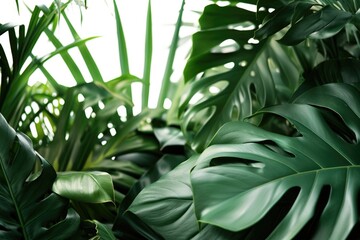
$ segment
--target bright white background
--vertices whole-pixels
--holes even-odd
[[[90,41],[87,44],[105,80],[110,80],[121,75],[117,46],[116,28],[112,0],[88,0],[88,9],[82,10],[83,18],[81,22],[79,8],[74,2],[69,6],[67,11],[68,15],[81,37],[99,36],[101,37]],[[167,58],[168,48],[171,42],[172,34],[182,0],[152,0],[153,38],[153,55],[149,107],[155,107]],[[125,34],[129,58],[130,72],[141,78],[143,73],[145,28],[148,0],[117,0],[121,18]],[[16,9],[15,0],[1,0],[0,7],[0,23],[14,22],[27,24],[30,14],[21,2],[20,16]],[[72,77],[61,60],[54,58],[44,65],[55,77],[62,84],[69,86],[75,85]],[[201,11],[209,1],[205,0],[187,0],[183,20],[197,25],[199,14],[193,11]],[[180,79],[185,60],[192,42],[188,41],[178,50],[175,65],[175,71],[172,81]],[[63,44],[70,43],[73,39],[69,33],[64,20],[59,23],[58,35]],[[53,50],[52,45],[47,42],[45,35],[42,43],[35,48],[35,55],[41,56]],[[134,97],[135,112],[140,111],[140,86],[133,86],[134,95],[139,97]],[[52,0],[23,0],[31,9],[37,4],[51,5]],[[181,38],[190,35],[197,29],[189,27],[183,27],[180,33]],[[31,82],[40,81],[46,81],[41,73],[37,72],[31,77]],[[70,54],[75,57],[80,55],[76,49],[71,49]],[[0,38],[1,43],[6,44],[7,38],[4,33]],[[85,64],[76,60],[81,70],[86,69]],[[90,76],[86,71],[82,71],[87,81],[91,81]]]

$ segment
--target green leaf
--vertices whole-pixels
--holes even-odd
[[[183,163],[154,183],[146,187],[135,199],[127,212],[125,212],[125,218],[129,221],[131,226],[139,233],[148,239],[200,239],[217,239],[221,240],[232,239],[244,239],[246,232],[233,232],[209,225],[199,224],[196,218],[194,209],[193,198],[190,180],[190,172],[196,162],[197,156],[195,155]]]
[[[279,32],[290,24],[290,28],[285,29],[285,34],[282,39],[278,40],[283,44],[290,45],[295,45],[301,42],[307,38],[323,39],[332,37],[338,33],[349,23],[356,24],[356,17],[355,12],[358,10],[352,6],[347,6],[349,1],[344,1],[340,3],[336,1],[313,1],[300,1],[284,2],[275,8],[265,19],[260,29],[255,32],[255,37],[261,40]],[[262,1],[258,6],[267,5],[266,1]]]
[[[191,182],[193,189],[196,215],[199,221],[218,226],[233,231],[238,231],[252,227],[264,230],[253,232],[252,239],[291,239],[295,237],[302,239],[345,239],[357,224],[359,216],[357,209],[360,184],[358,180],[360,176],[360,162],[358,157],[360,129],[360,104],[359,91],[347,84],[330,84],[310,90],[298,98],[294,104],[286,104],[264,109],[261,113],[277,114],[292,123],[299,133],[294,136],[286,136],[269,132],[245,122],[233,122],[225,124],[214,138],[211,145],[199,158],[191,174]],[[222,189],[217,192],[212,189]]]
[[[218,129],[226,122],[244,119],[263,107],[288,100],[298,85],[301,68],[297,63],[296,56],[292,49],[284,47],[270,39],[257,43],[250,40],[253,36],[255,30],[260,21],[255,13],[234,6],[220,7],[216,5],[211,5],[206,7],[202,16],[200,22],[205,29],[193,35],[193,50],[184,72],[185,79],[188,83],[184,90],[182,104],[180,109],[183,119],[182,127],[185,132],[185,136],[192,143],[192,147],[201,152],[208,144]],[[207,21],[215,18],[216,15],[221,21]],[[309,47],[304,45],[300,48],[305,51]],[[194,101],[196,96],[200,96],[198,102]],[[253,121],[257,123],[262,119],[258,118]],[[228,42],[229,46],[222,46]]]
[[[127,48],[126,43],[125,37],[123,29],[119,12],[118,7],[116,3],[116,0],[113,1],[114,7],[116,24],[117,34],[118,45],[119,57],[121,73],[122,75],[126,75],[130,74],[130,70],[128,60]],[[131,87],[129,86],[126,90],[126,94],[131,100],[132,98]],[[129,118],[133,115],[131,107],[127,107],[127,114]]]
[[[17,25],[12,23],[7,23],[5,24],[0,24],[0,36],[4,33],[10,30],[11,29],[15,28]]]
[[[190,185],[189,173],[195,162],[196,157],[185,162],[159,180],[143,190],[135,199],[128,210],[134,213],[144,222],[155,231],[161,234],[164,239],[171,239],[175,236],[178,236],[178,239],[190,239],[198,230],[197,221],[193,212],[192,193]]]
[[[94,82],[103,82],[103,79],[99,69],[86,45],[87,44],[84,44],[79,46],[79,50],[86,65],[91,75]],[[63,10],[62,14],[65,20],[67,25],[73,36],[74,40],[80,39],[80,37],[74,28],[71,22],[68,18],[65,12]]]
[[[151,67],[153,47],[152,40],[152,18],[151,1],[149,0],[148,5],[146,24],[145,43],[145,54],[143,75],[142,96],[142,109],[148,108],[149,93],[150,87],[150,83]]]
[[[186,141],[180,129],[173,127],[164,127],[160,128],[156,128],[154,129],[154,133],[159,142],[160,146],[160,150],[163,150],[168,147],[180,147],[185,145]],[[170,149],[174,150],[173,148]]]
[[[186,159],[183,155],[176,155],[166,154],[156,161],[156,162],[146,173],[141,176],[138,180],[130,189],[121,203],[118,209],[118,214],[113,226],[114,231],[121,232],[119,233],[125,234],[127,239],[131,236],[138,240],[140,232],[146,232],[148,227],[143,228],[146,225],[142,225],[141,221],[137,220],[137,218],[127,212],[126,211],[140,191],[147,186],[158,180],[162,176],[169,172]]]
[[[35,152],[29,139],[24,135],[20,133],[16,133],[7,123],[1,114],[0,117],[0,196],[1,202],[0,209],[1,213],[0,218],[0,239],[59,239],[59,237],[68,238],[72,236],[78,229],[80,222],[79,216],[72,210],[68,210],[68,201],[51,192],[52,185],[56,177],[56,173],[50,164]],[[41,165],[37,172],[33,172],[34,168],[37,163]]]
[[[57,178],[54,183],[52,188],[54,192],[62,196],[70,199],[75,201],[91,203],[97,203],[114,202],[114,193],[112,181],[111,177],[108,173],[102,172],[74,172],[71,171],[67,172],[59,172]]]
[[[162,85],[160,91],[159,98],[157,106],[162,109],[165,100],[169,93],[170,82],[170,78],[173,72],[173,66],[175,58],[177,47],[178,49],[179,39],[179,35],[180,29],[182,25],[182,18],[184,10],[185,0],[183,0],[179,12],[175,26],[170,47],[164,74],[163,76]]]
[[[92,237],[91,240],[114,240],[116,239],[113,233],[109,227],[102,223],[95,220],[89,222],[95,224],[96,228],[96,236]]]
[[[282,43],[288,45],[295,45],[301,42],[306,38],[310,36],[310,37],[320,39],[332,37],[345,27],[345,24],[349,22],[352,18],[352,14],[347,12],[341,11],[333,8],[329,6],[326,6],[317,12],[308,16],[306,16],[298,22],[293,25],[287,32],[282,39],[278,40]]]

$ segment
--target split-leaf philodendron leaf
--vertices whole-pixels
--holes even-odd
[[[0,198],[1,202],[0,207],[0,239],[60,239],[59,236],[63,239],[67,237],[71,237],[78,229],[80,222],[79,216],[72,210],[68,210],[68,200],[61,197],[51,191],[52,185],[56,177],[56,173],[51,165],[34,151],[30,140],[24,135],[20,133],[16,133],[7,123],[1,114],[0,117]],[[37,161],[41,169],[34,173],[33,171]]]
[[[294,136],[286,136],[269,132],[245,122],[232,122],[223,126],[213,140],[211,145],[199,158],[191,174],[191,181],[193,189],[196,215],[200,222],[212,224],[233,231],[243,230],[261,223],[261,218],[273,219],[264,223],[272,226],[265,236],[255,232],[252,239],[291,239],[295,237],[302,239],[345,239],[351,232],[359,220],[358,204],[360,189],[360,161],[359,157],[360,147],[360,95],[358,89],[346,84],[330,84],[310,90],[299,97],[295,103],[274,106],[260,112],[279,115],[292,123],[299,133]]]

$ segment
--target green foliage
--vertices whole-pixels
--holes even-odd
[[[0,178],[0,199],[4,199],[3,210],[13,212],[0,216],[0,233],[5,237],[32,239],[44,234],[85,239],[351,239],[359,237],[359,165],[360,107],[360,29],[359,4],[355,1],[310,0],[302,1],[267,0],[263,1],[247,0],[216,1],[205,8],[199,20],[201,30],[192,36],[193,48],[184,71],[184,79],[177,86],[170,82],[176,51],[181,40],[179,34],[185,2],[182,2],[175,28],[156,111],[147,109],[152,61],[152,8],[149,0],[146,24],[145,53],[143,77],[131,76],[124,30],[115,0],[114,7],[121,76],[109,81],[103,78],[95,61],[86,45],[87,39],[82,39],[63,10],[68,4],[35,8],[27,29],[9,24],[0,24],[0,34],[8,33],[13,65],[1,45],[0,50],[1,77],[0,110],[11,125],[32,137],[35,149],[53,165],[52,167],[35,152],[26,137],[11,130],[1,117],[0,128],[8,135],[0,138],[1,169]],[[42,63],[57,55],[63,59],[76,82],[76,86],[69,88],[60,85]],[[32,50],[43,31],[57,50],[42,58],[33,55]],[[59,16],[63,17],[74,39],[73,43],[64,46],[54,30]],[[135,116],[132,111],[131,84],[135,82],[142,82],[142,112]],[[85,82],[84,74],[67,50],[77,46],[93,81],[89,83]],[[27,87],[28,78],[36,69],[40,69],[49,82]],[[49,205],[45,208],[49,216],[33,214],[33,207]],[[169,112],[163,109],[165,98],[171,98],[173,105]],[[19,168],[19,156],[30,158],[29,163]],[[50,198],[57,202],[61,211],[48,204]],[[165,120],[169,123],[176,123],[182,126],[166,125]],[[46,218],[50,216],[54,217],[49,224]],[[36,228],[40,223],[48,228]],[[29,196],[24,194],[36,188]],[[69,228],[64,225],[77,222]],[[30,218],[29,225],[23,222]],[[24,63],[31,58],[31,64]]]
[[[52,185],[56,177],[56,173],[51,165],[34,151],[30,140],[24,135],[20,133],[16,133],[7,123],[1,114],[0,117],[0,197],[1,201],[0,232],[1,239],[58,239],[70,237],[77,231],[80,221],[78,214],[73,210],[68,208],[68,200],[59,196],[51,191]],[[33,172],[36,163],[40,165],[38,171]]]
[[[90,203],[95,203],[114,202],[114,191],[111,177],[108,173],[102,172],[74,172],[68,171],[66,172],[59,172],[55,181],[52,187],[52,190],[59,195],[75,201]]]
[[[232,239],[350,239],[358,237],[358,217],[357,204],[359,193],[358,175],[359,129],[359,56],[358,7],[355,2],[335,1],[258,1],[257,12],[247,9],[246,4],[255,4],[255,1],[232,1],[228,6],[208,5],[200,19],[201,31],[193,35],[193,50],[184,73],[187,82],[180,111],[182,115],[182,126],[187,140],[200,154],[191,158],[140,192],[129,208],[139,232],[148,239],[170,239],[182,236],[186,239],[202,239],[207,238]],[[231,68],[224,68],[228,63],[232,63]],[[201,93],[197,102],[192,100]]]
[[[259,221],[263,218],[274,219],[273,228],[266,235],[252,236],[256,239],[268,237],[272,239],[290,239],[294,237],[307,238],[345,239],[356,224],[358,218],[357,207],[359,163],[357,155],[359,148],[359,108],[360,100],[358,91],[350,86],[333,84],[313,89],[300,96],[295,103],[276,106],[266,109],[260,112],[280,115],[292,123],[299,133],[295,136],[290,137],[268,132],[247,123],[235,122],[226,124],[221,128],[208,149],[199,158],[191,176],[196,213],[200,221],[212,224],[234,231],[242,230],[257,224],[268,224]],[[281,204],[282,213],[279,217],[276,204]],[[209,190],[226,186],[228,188],[215,192]],[[320,99],[319,93],[324,94]]]
[[[96,226],[96,236],[92,237],[91,240],[114,240],[116,239],[113,233],[109,227],[95,220],[90,222],[93,222]]]
[[[53,52],[41,57],[33,57],[33,61],[29,63],[25,60],[32,56],[32,50],[43,32],[47,29],[57,16],[58,11],[53,4],[49,9],[45,7],[35,7],[32,14],[26,30],[24,25],[18,26],[18,34],[16,34],[15,26],[10,24],[0,25],[0,34],[7,32],[9,36],[9,43],[11,50],[11,57],[12,61],[6,56],[5,51],[2,45],[0,45],[1,67],[2,71],[1,80],[0,111],[8,121],[10,125],[17,128],[22,114],[26,105],[30,103],[28,98],[25,97],[26,93],[28,80],[32,73],[40,66],[53,57],[66,51],[74,47],[78,46],[91,39],[80,39],[68,45],[59,47]],[[67,6],[63,5],[62,9]]]
[[[181,110],[183,117],[182,126],[195,149],[201,151],[206,147],[217,130],[226,122],[236,120],[243,120],[263,107],[279,103],[288,100],[299,84],[299,75],[301,70],[293,50],[282,46],[270,39],[259,43],[251,40],[257,27],[261,22],[261,16],[253,12],[233,6],[220,7],[216,5],[211,5],[206,7],[200,21],[202,30],[193,36],[193,50],[184,72],[185,78],[188,83],[185,89]],[[196,102],[191,102],[196,95],[203,96]],[[254,119],[257,124],[262,119]],[[307,47],[303,47],[304,51],[307,51]],[[203,75],[199,77],[194,77],[199,74]],[[233,64],[227,68],[228,63]],[[216,20],[221,18],[221,22]]]
[[[299,131],[295,136],[286,136],[264,130],[249,123],[241,122],[233,122],[225,124],[216,135],[207,149],[197,158],[190,159],[139,194],[129,209],[154,230],[167,239],[173,238],[186,230],[188,234],[184,239],[191,239],[199,230],[197,221],[226,229],[250,239],[263,239],[268,237],[272,239],[308,238],[345,239],[354,228],[358,218],[357,207],[359,164],[357,156],[359,149],[359,130],[360,104],[359,91],[349,85],[333,84],[312,89],[299,97],[293,104],[284,104],[265,109],[259,113],[275,114],[285,118]]]

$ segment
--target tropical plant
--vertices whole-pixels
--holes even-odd
[[[56,177],[56,173],[51,165],[33,150],[30,140],[24,135],[20,133],[16,133],[7,123],[5,119],[0,115],[0,131],[1,137],[0,141],[1,145],[0,152],[0,191],[1,201],[0,236],[4,239],[60,239],[59,236],[65,238],[73,236],[76,232],[80,224],[80,219],[77,213],[72,209],[68,209],[69,201],[59,196],[51,191],[52,185]],[[37,163],[41,165],[41,169],[37,172],[33,172],[34,167]]]
[[[129,210],[129,214],[135,214],[147,227],[140,227],[139,232],[150,239],[203,239],[207,238],[226,239],[353,239],[359,237],[359,214],[357,210],[359,191],[358,179],[359,125],[359,54],[359,7],[356,2],[340,1],[219,1],[206,7],[200,19],[201,31],[193,35],[193,50],[184,72],[186,84],[180,112],[182,117],[182,129],[191,146],[201,154],[194,156],[142,191],[135,199]]]
[[[35,150],[48,160],[58,173],[51,191],[71,200],[70,203],[83,220],[91,219],[80,224],[83,237],[91,236],[102,230],[112,228],[103,224],[112,225],[117,215],[118,209],[127,209],[119,206],[134,183],[149,169],[150,170],[133,189],[122,205],[129,205],[133,198],[142,188],[170,170],[185,159],[184,141],[178,127],[167,127],[164,120],[155,120],[163,114],[163,103],[169,92],[162,93],[158,110],[151,111],[146,108],[149,95],[149,88],[143,90],[143,111],[137,116],[132,115],[132,99],[129,91],[132,83],[136,81],[148,86],[150,82],[151,59],[152,55],[151,6],[149,1],[148,13],[144,75],[141,79],[130,74],[127,57],[127,48],[118,10],[114,0],[115,17],[119,42],[119,53],[122,76],[109,81],[104,80],[90,52],[84,42],[90,39],[81,39],[64,11],[68,3],[57,9],[53,4],[49,10],[44,6],[34,8],[30,25],[39,24],[33,28],[38,31],[31,35],[30,28],[27,33],[31,46],[22,46],[24,26],[20,26],[20,35],[16,36],[15,26],[9,24],[1,25],[2,34],[8,32],[13,57],[16,61],[17,48],[22,55],[22,48],[26,49],[23,62],[30,58],[34,59],[26,70],[15,61],[11,63],[2,47],[2,82],[1,87],[2,111],[12,126],[24,132],[32,138]],[[54,55],[60,55],[69,69],[76,82],[76,86],[68,88],[61,85],[42,64]],[[163,83],[169,87],[172,67],[178,42],[184,3],[182,4],[175,30]],[[38,58],[32,54],[32,50],[43,32],[57,50],[45,58]],[[64,46],[54,32],[57,17],[63,17],[74,39],[74,43]],[[94,82],[87,83],[75,61],[67,51],[71,47],[78,48]],[[35,70],[39,68],[47,79],[46,83],[39,83],[31,87],[27,85],[28,79]],[[118,235],[130,230],[121,227],[117,231]],[[13,101],[4,100],[15,94]],[[93,233],[94,224],[98,232]],[[124,222],[119,215],[118,220]],[[126,108],[126,113],[120,112]],[[127,232],[126,237],[132,237]]]
[[[78,84],[72,88],[62,87],[41,63],[42,59],[32,55],[30,46],[24,59],[33,58],[31,70],[12,75],[16,66],[11,67],[4,54],[1,55],[1,99],[0,104],[10,125],[32,137],[34,147],[51,165],[32,150],[30,142],[21,134],[17,134],[1,119],[0,130],[10,134],[0,139],[2,143],[0,150],[2,173],[1,198],[9,204],[12,215],[0,216],[0,230],[11,237],[13,229],[19,229],[15,237],[30,239],[63,228],[72,218],[76,223],[67,234],[80,239],[344,239],[360,238],[358,202],[360,186],[358,182],[360,121],[360,79],[359,4],[355,1],[331,1],[234,0],[230,1],[215,1],[204,9],[199,21],[201,30],[193,35],[193,48],[184,71],[184,80],[174,88],[170,80],[181,27],[185,1],[183,1],[176,25],[157,109],[153,111],[146,108],[148,102],[152,53],[151,4],[149,0],[146,28],[144,75],[140,77],[131,76],[124,33],[115,0],[113,1],[117,30],[121,77],[105,82],[85,44],[64,12],[59,15],[54,14],[51,19],[64,18],[75,42],[65,47],[49,25],[53,20],[49,19],[42,29],[57,50],[52,55],[60,54]],[[16,152],[25,147],[29,156],[39,156],[41,164],[30,160],[26,172],[19,172],[19,181],[44,190],[38,197],[45,204],[49,195],[63,204],[50,223],[40,217],[31,222],[47,227],[26,238],[27,225],[22,219],[28,213],[26,200],[36,208],[38,202],[28,198],[18,199],[27,191],[23,186],[17,187],[6,179],[16,178],[15,170],[20,163]],[[82,73],[67,50],[73,46],[79,49],[93,79],[92,83],[86,83]],[[130,87],[133,82],[143,83],[142,112],[135,116],[132,111],[132,98]],[[12,25],[0,25],[0,33],[9,32],[11,46],[21,46],[24,28],[16,35]],[[48,83],[27,87],[28,77],[36,67],[47,77]],[[49,15],[52,11],[44,7],[33,10],[34,19]],[[21,95],[5,84],[22,80]],[[172,108],[167,111],[162,107],[166,98],[173,99]],[[8,96],[21,97],[22,101],[4,103]],[[46,186],[37,180],[51,174]]]

